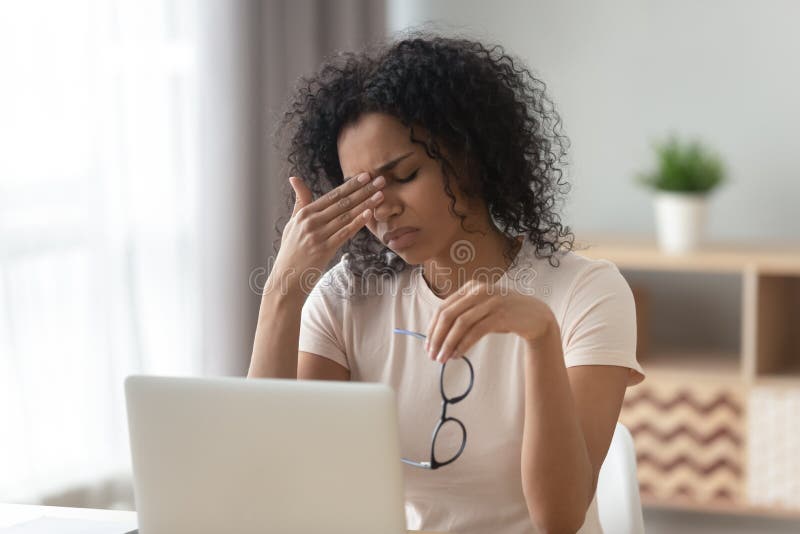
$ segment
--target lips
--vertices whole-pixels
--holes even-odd
[[[391,240],[401,236],[404,234],[418,230],[417,228],[409,227],[402,227],[397,229],[384,233],[382,237],[384,244],[388,244]]]

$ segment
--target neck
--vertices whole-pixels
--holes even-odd
[[[517,238],[516,243],[494,227],[490,230],[479,233],[471,233],[460,236],[446,246],[442,252],[423,263],[423,277],[430,288],[438,297],[443,299],[454,293],[469,280],[476,279],[493,283],[500,279],[510,266],[521,246],[521,238]],[[513,241],[514,247],[511,252],[512,261],[504,255]]]

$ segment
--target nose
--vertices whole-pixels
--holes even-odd
[[[403,212],[401,202],[396,195],[392,195],[390,192],[388,195],[385,187],[383,191],[384,195],[383,200],[373,210],[374,219],[377,221],[384,222],[397,215]]]

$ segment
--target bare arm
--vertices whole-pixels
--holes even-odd
[[[583,366],[566,369],[558,329],[556,324],[549,334],[535,344],[528,344],[525,356],[525,414],[522,453],[522,470],[523,488],[531,518],[542,532],[576,532],[583,523],[586,511],[594,495],[600,468],[607,452],[620,410],[626,386],[628,369],[615,366]]]
[[[280,251],[269,277],[261,301],[248,378],[283,378],[296,379],[298,375],[298,348],[302,308],[308,295],[300,284],[300,278],[309,283],[308,272],[319,272],[333,257],[338,249],[367,223],[374,207],[382,202],[382,196],[376,199],[371,196],[384,185],[385,181],[370,182],[369,174],[363,173],[356,179],[351,179],[314,201],[311,190],[297,177],[289,178],[296,195],[295,207],[282,235]],[[312,365],[313,369],[326,369],[323,362]],[[342,366],[332,371],[342,377]],[[303,355],[302,369],[308,368]]]
[[[250,365],[247,378],[297,378],[298,360],[298,345],[302,307],[305,300],[302,292],[296,293],[284,291],[267,289],[262,296]]]

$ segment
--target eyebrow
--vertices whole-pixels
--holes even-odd
[[[413,151],[412,151],[398,157],[380,166],[372,171],[372,174],[378,174],[378,175],[394,168],[399,162],[413,154]],[[355,176],[345,177],[345,181],[350,179]]]

